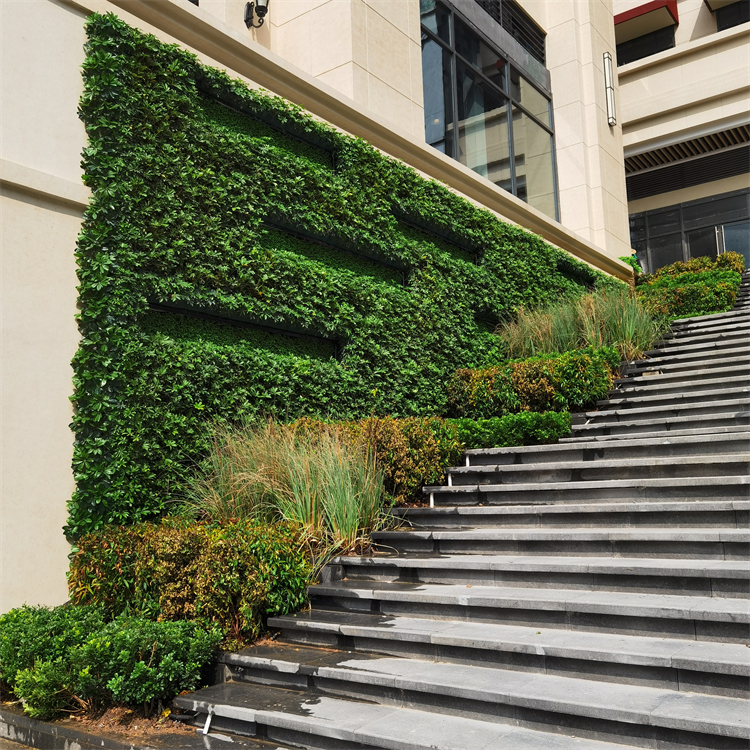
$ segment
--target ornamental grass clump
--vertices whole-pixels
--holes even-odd
[[[309,542],[314,556],[361,551],[370,546],[369,535],[381,522],[380,512],[383,494],[383,473],[367,440],[341,426],[318,423],[318,429],[311,429],[309,423],[285,425],[271,421],[236,429],[219,428],[202,473],[190,483],[188,506],[199,518],[224,521],[240,518],[281,519],[302,530]]]
[[[606,290],[530,311],[520,309],[515,320],[500,327],[498,333],[504,342],[511,357],[531,357],[542,354],[554,354],[587,347],[616,347],[624,361],[636,359],[650,348],[667,327],[659,317],[654,317],[635,295],[626,289]]]

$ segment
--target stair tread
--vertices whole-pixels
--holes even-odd
[[[370,557],[344,557],[335,559],[333,563],[355,567],[388,566],[398,568],[461,570],[478,570],[537,572],[555,571],[573,573],[618,574],[622,572],[639,575],[664,575],[694,577],[729,577],[741,579],[750,579],[750,561],[659,558],[629,558],[554,556],[511,556],[474,554],[468,555],[425,555],[403,554],[399,557],[383,554]]]
[[[579,442],[574,445],[557,443],[528,446],[518,446],[472,449],[464,451],[465,455],[472,456],[484,456],[517,454],[530,455],[552,451],[577,451],[589,449],[601,450],[602,446],[598,444],[596,438],[592,438],[591,443]],[[744,428],[739,426],[732,428],[716,428],[716,438],[723,441],[750,442],[750,426]],[[701,433],[686,435],[675,435],[658,443],[658,445],[679,445],[706,444],[707,438],[711,438],[713,434]],[[635,436],[618,442],[618,447],[653,445],[654,441],[649,438]]]
[[[657,406],[651,405],[643,408],[611,409],[596,411],[584,412],[585,416],[590,419],[615,416],[632,417],[638,414],[651,414],[661,412],[690,412],[700,408],[714,408],[719,412],[730,410],[731,412],[734,408],[750,406],[750,396],[742,398],[719,400],[708,404],[702,403],[661,405]],[[715,412],[709,416],[716,417]]]
[[[667,528],[628,527],[616,528],[597,528],[574,529],[522,528],[504,529],[483,528],[467,529],[438,529],[432,530],[406,529],[373,532],[373,539],[380,540],[392,539],[407,535],[414,538],[431,539],[496,540],[553,540],[588,541],[598,540],[615,541],[639,541],[643,540],[664,541],[727,542],[739,543],[750,542],[750,530],[743,529],[705,528],[692,528],[672,530]]]
[[[269,625],[276,628],[301,627],[344,635],[424,642],[440,645],[489,650],[502,650],[564,658],[610,661],[624,663],[708,671],[742,676],[750,675],[750,650],[744,644],[718,643],[692,640],[576,631],[560,629],[452,620],[433,620],[425,618],[326,611],[313,611],[269,619]]]
[[[455,515],[465,516],[484,515],[515,515],[532,514],[539,515],[550,514],[611,513],[668,512],[691,511],[729,511],[750,509],[750,500],[727,500],[725,501],[702,501],[697,508],[695,502],[686,501],[646,502],[607,502],[594,505],[590,503],[582,504],[560,504],[469,506],[444,506],[432,508],[425,507],[405,508],[395,508],[390,511],[395,515],[410,517],[424,514],[444,516]]]
[[[624,402],[633,403],[653,403],[665,400],[695,400],[703,398],[707,396],[727,396],[735,394],[743,394],[750,393],[750,387],[743,385],[736,385],[730,388],[692,391],[686,391],[662,394],[640,395],[629,395],[623,394],[621,399],[617,397],[617,392],[616,390],[610,398],[596,402],[598,405],[605,404],[611,404]]]
[[[613,459],[603,458],[588,460],[529,463],[497,464],[488,464],[450,467],[446,470],[449,474],[494,473],[500,473],[507,472],[512,473],[536,471],[552,471],[633,467],[672,466],[676,464],[695,465],[702,465],[731,464],[741,462],[750,462],[750,454],[741,452],[718,455],[697,455],[636,458]]]
[[[572,425],[572,432],[588,429],[602,429],[603,427],[616,425],[620,428],[630,426],[646,426],[652,424],[678,424],[695,423],[701,421],[709,421],[721,418],[746,418],[750,417],[750,410],[746,409],[736,410],[733,409],[728,411],[701,415],[673,416],[665,416],[657,419],[627,420],[613,421],[606,425],[602,423],[596,424],[588,424]],[[593,414],[599,414],[602,412],[593,412]],[[587,412],[584,416],[588,416]],[[627,416],[626,412],[623,416]]]
[[[603,682],[534,672],[520,672],[476,665],[467,665],[392,656],[381,656],[342,652],[317,653],[312,649],[300,649],[301,659],[310,654],[312,664],[280,659],[283,649],[272,648],[265,651],[268,666],[280,671],[299,670],[322,677],[421,693],[438,694],[472,700],[514,705],[582,716],[605,717],[611,720],[714,732],[721,727],[725,736],[750,737],[750,720],[746,700],[678,692],[669,689]],[[264,652],[260,650],[256,664],[261,667]],[[288,657],[295,655],[295,650],[289,649]]]
[[[612,592],[597,590],[510,587],[497,584],[493,586],[456,584],[412,584],[374,581],[362,582],[339,581],[334,584],[318,584],[309,589],[312,596],[334,596],[394,601],[519,609],[538,609],[649,617],[669,618],[714,619],[726,622],[750,623],[750,609],[746,600],[729,598],[672,595],[666,594]]]
[[[394,750],[610,750],[627,746],[528,729],[512,725],[385,705],[349,698],[332,697],[311,692],[241,683],[223,683],[175,699],[175,705],[188,711],[213,708],[215,715],[254,721],[270,726],[306,732],[314,735]]]
[[[594,446],[596,442],[613,442],[618,443],[639,440],[646,442],[653,439],[659,439],[689,436],[700,436],[706,439],[713,435],[724,435],[747,431],[748,426],[740,425],[719,427],[712,427],[709,432],[704,428],[665,430],[649,432],[640,432],[629,436],[625,434],[603,435],[590,435],[578,437],[561,438],[559,446],[575,445],[573,446],[585,445]],[[750,418],[749,411],[746,418]]]
[[[657,478],[636,478],[609,480],[556,482],[461,485],[449,487],[444,485],[428,486],[423,487],[424,493],[442,492],[446,493],[466,491],[493,492],[499,490],[512,492],[542,489],[547,490],[560,489],[567,490],[571,489],[628,488],[698,486],[719,486],[750,485],[750,478],[746,475],[732,476]]]

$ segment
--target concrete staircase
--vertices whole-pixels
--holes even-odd
[[[576,419],[571,436],[554,445],[467,451],[464,466],[449,468],[446,485],[424,488],[431,506],[401,511],[402,527],[375,535],[380,551],[372,557],[340,558],[326,569],[323,582],[311,588],[312,610],[269,622],[281,631],[279,643],[224,656],[220,684],[176,699],[181,710],[193,712],[201,725],[210,714],[213,729],[270,739],[289,747],[472,750],[613,750],[620,747],[743,749],[750,747],[750,532],[750,279],[746,274],[735,309],[725,314],[676,321],[670,334],[645,360],[630,363],[609,399]]]

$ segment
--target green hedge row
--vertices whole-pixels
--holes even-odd
[[[193,622],[155,622],[136,616],[122,615],[109,622],[102,607],[66,605],[52,609],[25,606],[0,616],[0,683],[22,701],[25,712],[34,717],[43,719],[56,718],[59,714],[87,710],[93,711],[115,704],[126,704],[142,708],[149,716],[159,704],[170,700],[181,691],[195,689],[222,636],[217,629],[206,629]]]
[[[477,419],[495,417],[516,412],[574,411],[583,409],[606,397],[613,384],[613,377],[620,363],[620,356],[616,347],[605,347],[600,349],[585,348],[554,355],[543,355],[487,368],[457,370],[448,386],[449,401],[448,408],[451,416]]]
[[[156,524],[144,523],[127,526],[109,526],[81,537],[72,556],[69,577],[70,599],[76,604],[95,604],[103,607],[110,617],[131,612],[155,620],[195,620],[210,628],[219,627],[228,645],[237,645],[257,637],[264,627],[267,617],[298,611],[307,601],[306,589],[311,573],[302,541],[296,532],[280,522],[272,526],[253,521],[224,524],[205,524],[171,518]]]
[[[357,139],[340,133],[292,105],[200,64],[193,55],[130,28],[113,15],[90,16],[80,112],[90,140],[84,154],[85,181],[93,193],[78,244],[81,343],[74,360],[75,493],[66,530],[72,538],[104,524],[134,522],[160,514],[171,500],[178,499],[186,476],[207,449],[214,420],[236,421],[271,414],[290,420],[304,415],[350,419],[371,415],[424,415],[445,413],[445,384],[457,367],[481,367],[494,343],[492,325],[521,306],[533,306],[595,287],[619,284],[519,228],[507,224]]]

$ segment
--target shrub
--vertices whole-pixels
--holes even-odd
[[[619,354],[615,348],[605,347],[601,349],[581,349],[557,355],[549,355],[512,362],[500,366],[475,370],[465,369],[456,371],[448,386],[449,415],[454,417],[489,418],[522,411],[560,411],[584,408],[605,397],[613,384],[613,374],[620,362]]]
[[[731,271],[741,274],[745,269],[745,263],[742,255],[735,252],[726,252],[713,259],[707,255],[689,259],[687,262],[679,261],[659,269],[654,273],[641,276],[637,282],[638,286],[651,283],[655,280],[675,277],[687,273],[701,273],[715,271]]]
[[[500,417],[476,420],[466,418],[447,420],[450,425],[455,428],[459,440],[465,449],[503,447],[546,444],[553,443],[570,434],[571,417],[569,412],[547,412],[543,413],[524,412],[517,414],[510,414]]]
[[[740,274],[735,271],[712,268],[702,271],[688,271],[651,276],[644,284],[638,286],[636,292],[643,305],[651,314],[671,318],[689,317],[728,311],[734,304],[741,280]]]
[[[9,687],[22,702],[26,713],[37,718],[53,718],[61,713],[106,706],[114,702],[140,706],[150,715],[157,702],[169,700],[181,691],[194,689],[222,636],[218,629],[207,630],[193,622],[156,622],[123,614],[105,625],[97,608],[65,605],[51,610],[24,607],[0,618],[0,642],[23,643],[16,662],[25,664],[9,681]],[[55,631],[65,632],[68,644],[64,649],[50,648],[49,639],[44,637],[51,625]],[[3,671],[13,669],[3,661]]]
[[[251,520],[215,524],[169,519],[157,524],[144,523],[129,527],[111,527],[83,536],[71,561],[69,584],[71,600],[77,604],[98,604],[111,614],[133,613],[163,620],[189,619],[223,629],[228,647],[259,636],[267,617],[296,611],[306,603],[306,587],[311,573],[300,535],[284,524],[268,525]]]
[[[577,299],[569,299],[529,312],[520,309],[514,320],[502,326],[498,332],[512,357],[527,357],[543,354],[561,353],[583,347],[616,347],[624,360],[636,359],[649,349],[665,328],[665,324],[653,316],[628,289],[584,295]]]
[[[636,276],[643,273],[643,271],[635,255],[629,256],[620,256],[619,259],[631,267],[635,272]]]
[[[105,622],[105,608],[97,605],[83,607],[65,606],[54,608],[24,606],[10,611],[0,617],[0,682],[11,687],[14,683],[18,672],[32,667],[37,660],[52,662],[65,656],[69,651],[85,642],[91,634],[102,628]]]

